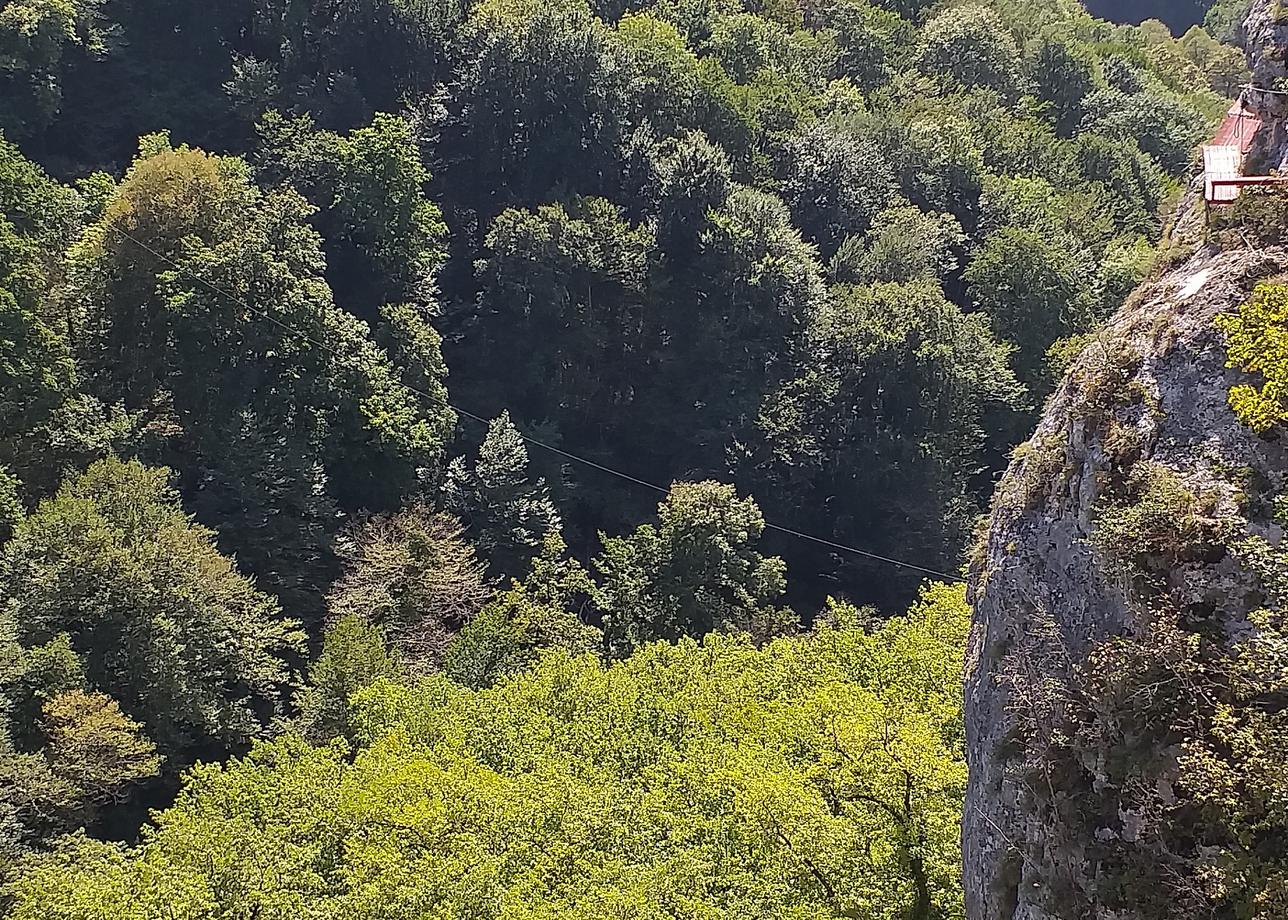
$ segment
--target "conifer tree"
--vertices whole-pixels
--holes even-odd
[[[494,571],[504,575],[521,576],[528,569],[533,553],[541,547],[545,535],[560,526],[559,516],[543,479],[530,480],[528,468],[529,458],[525,443],[506,411],[491,422],[472,467],[461,458],[454,459],[449,465],[445,490],[447,507],[465,523],[477,548],[489,560]]]

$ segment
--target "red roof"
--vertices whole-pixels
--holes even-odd
[[[1244,107],[1241,101],[1237,101],[1231,107],[1210,144],[1214,146],[1238,146],[1242,155],[1246,155],[1261,124],[1260,118],[1252,112]]]

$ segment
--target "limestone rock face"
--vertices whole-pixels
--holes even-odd
[[[1288,493],[1288,438],[1260,437],[1239,421],[1228,404],[1230,387],[1250,380],[1227,365],[1226,340],[1214,320],[1244,305],[1258,281],[1288,275],[1288,249],[1254,246],[1245,238],[1232,249],[1205,245],[1140,290],[1085,349],[1047,405],[1033,438],[1017,452],[998,489],[986,534],[973,557],[969,579],[975,618],[967,652],[965,716],[970,776],[963,825],[964,880],[968,920],[1128,920],[1206,917],[1201,866],[1214,847],[1200,834],[1168,840],[1185,752],[1176,742],[1143,741],[1139,725],[1095,709],[1096,682],[1125,658],[1102,658],[1105,649],[1131,645],[1146,652],[1167,616],[1197,628],[1217,655],[1230,654],[1251,634],[1249,615],[1265,607],[1275,588],[1239,548],[1253,545],[1285,564],[1284,516],[1264,510]],[[1277,0],[1255,0],[1243,30],[1254,85],[1243,98],[1265,124],[1251,155],[1252,165],[1271,169],[1288,165],[1288,91],[1288,70],[1288,24]],[[1170,495],[1195,498],[1183,524],[1195,538],[1180,533],[1166,557],[1122,562],[1149,542],[1134,529],[1106,525],[1123,508],[1143,509],[1142,483],[1165,483]],[[1205,239],[1200,183],[1183,200],[1172,241],[1195,246]],[[1180,686],[1146,685],[1138,692],[1161,695],[1172,713],[1201,710]],[[1132,674],[1109,673],[1127,700],[1133,702]],[[1257,917],[1288,917],[1288,903],[1275,902]],[[1140,761],[1149,761],[1146,777],[1132,775]],[[1140,866],[1126,863],[1152,845]]]
[[[1288,90],[1288,20],[1280,21],[1281,15],[1275,0],[1255,0],[1243,25],[1242,36],[1243,45],[1247,49],[1253,86],[1265,89]],[[1267,105],[1272,100],[1259,100]]]
[[[1097,539],[1098,505],[1110,483],[1125,483],[1139,469],[1163,469],[1194,493],[1208,495],[1223,523],[1278,545],[1284,536],[1277,526],[1246,518],[1240,483],[1254,477],[1269,490],[1283,490],[1288,457],[1283,444],[1254,435],[1228,406],[1228,388],[1247,377],[1226,367],[1226,343],[1213,318],[1244,303],[1257,281],[1288,271],[1288,250],[1269,249],[1222,252],[1205,248],[1140,290],[1085,350],[1049,403],[1031,441],[1020,449],[1000,485],[985,542],[977,549],[970,577],[975,619],[967,653],[966,730],[971,771],[963,829],[967,915],[972,920],[1131,920],[1136,915],[1114,911],[1100,886],[1113,868],[1104,864],[1104,842],[1134,839],[1137,818],[1128,806],[1102,807],[1116,795],[1095,761],[1075,765],[1102,805],[1094,816],[1070,823],[1051,802],[1068,795],[1059,778],[1041,790],[1019,750],[1046,732],[1066,731],[1064,704],[1091,649],[1110,636],[1132,635],[1149,614],[1136,588],[1111,562],[1112,548]],[[1167,591],[1181,606],[1201,612],[1231,633],[1263,599],[1255,578],[1227,554],[1213,552],[1166,566]],[[1170,794],[1165,776],[1158,780],[1161,797]]]
[[[1282,169],[1288,162],[1288,133],[1285,129],[1285,122],[1288,118],[1288,20],[1281,21],[1277,0],[1255,0],[1244,23],[1242,37],[1251,74],[1251,85],[1244,94],[1244,102],[1268,123],[1254,152],[1254,159],[1268,169]]]

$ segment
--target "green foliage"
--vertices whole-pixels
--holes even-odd
[[[1034,55],[1030,69],[1035,96],[1047,107],[1047,112],[1058,134],[1065,137],[1073,135],[1081,125],[1086,113],[1086,98],[1098,87],[1101,78],[1096,69],[1097,61],[1093,51],[1084,44],[1056,35],[1045,36]]]
[[[1209,211],[1207,222],[1211,238],[1225,249],[1252,244],[1264,246],[1280,245],[1285,241],[1288,224],[1288,200],[1274,188],[1254,188],[1242,189],[1237,199],[1231,204]]]
[[[133,787],[157,775],[162,762],[154,745],[143,736],[140,725],[122,713],[117,703],[105,694],[71,690],[51,698],[44,706],[39,724],[43,747],[33,753],[18,753],[0,744],[0,811],[15,820],[13,844],[21,848],[38,842],[42,836],[64,833],[93,822],[101,810],[126,799]],[[16,852],[2,854],[12,857]]]
[[[1129,487],[1134,501],[1106,506],[1097,516],[1095,539],[1108,558],[1118,560],[1131,573],[1152,573],[1163,578],[1189,556],[1200,555],[1221,541],[1216,522],[1215,497],[1195,495],[1169,468],[1143,462],[1135,467]]]
[[[845,77],[866,92],[888,83],[905,55],[905,49],[912,44],[913,30],[912,25],[896,14],[882,9],[863,0],[823,0],[804,5],[805,25],[818,33],[821,39],[829,41],[835,45],[835,76]]]
[[[966,5],[945,10],[927,21],[917,59],[917,66],[922,73],[936,80],[954,81],[964,89],[984,88],[993,90],[1005,96],[1014,97],[1021,90],[1020,49],[1000,18],[988,7],[980,5]]]
[[[412,125],[404,118],[379,113],[369,126],[358,128],[346,136],[316,130],[307,115],[291,120],[269,111],[259,124],[262,149],[256,160],[262,180],[292,185],[321,210],[317,220],[327,247],[328,273],[340,301],[356,312],[374,319],[374,309],[381,304],[406,301],[431,302],[435,275],[445,256],[446,229],[439,209],[424,196],[430,176],[419,155]]]
[[[283,619],[277,606],[215,549],[211,532],[194,524],[184,513],[168,483],[169,471],[106,459],[69,482],[18,525],[0,556],[0,596],[6,598],[0,615],[13,623],[19,645],[32,650],[66,633],[90,686],[118,700],[128,715],[139,721],[164,754],[179,763],[249,742],[281,707],[292,680],[289,660],[301,652],[300,635],[293,622]]]
[[[1218,317],[1216,323],[1227,336],[1228,366],[1258,376],[1261,380],[1260,386],[1246,383],[1237,384],[1230,389],[1230,405],[1242,421],[1255,431],[1264,434],[1288,419],[1283,393],[1288,383],[1288,286],[1264,282],[1258,286],[1249,301],[1240,307],[1237,313]]]
[[[1214,0],[1207,12],[1203,23],[1206,31],[1218,41],[1232,45],[1237,45],[1242,32],[1242,26],[1251,7],[1251,0]]]
[[[447,507],[463,521],[477,548],[490,562],[493,570],[502,575],[522,576],[527,569],[531,556],[541,545],[547,534],[559,528],[559,517],[543,480],[529,481],[527,448],[507,411],[490,423],[477,457],[471,467],[460,457],[449,465],[445,487]]]
[[[0,466],[0,544],[8,539],[12,532],[14,525],[18,523],[25,514],[25,509],[19,495],[20,482],[2,466]]]
[[[1143,151],[1151,156],[1168,172],[1178,173],[1188,165],[1194,146],[1202,140],[1208,127],[1208,118],[1199,110],[1152,82],[1144,81],[1140,87],[1127,90],[1112,86],[1098,91],[1087,98],[1087,128],[1117,139],[1134,141]]]
[[[193,917],[211,913],[273,915],[304,910],[320,918],[412,918],[426,915],[591,918],[615,912],[630,916],[953,918],[963,917],[957,827],[965,779],[960,706],[962,651],[968,614],[961,589],[933,586],[908,614],[869,634],[852,625],[824,629],[812,637],[777,641],[762,650],[731,636],[651,647],[608,669],[588,657],[546,656],[531,673],[474,693],[438,679],[414,688],[381,682],[358,695],[363,743],[350,764],[340,748],[310,748],[290,738],[260,747],[247,758],[195,769],[184,792],[138,849],[124,853],[74,836],[50,854],[31,857],[10,887],[14,919],[119,916],[113,897],[130,890],[129,910]]]
[[[309,669],[307,686],[297,699],[299,711],[298,730],[307,738],[317,743],[324,743],[336,737],[352,738],[354,730],[349,717],[351,697],[360,690],[380,680],[400,680],[404,675],[397,653],[387,649],[382,629],[364,622],[356,613],[346,612],[329,627],[325,635],[321,653]]]
[[[692,285],[692,301],[683,300],[674,307],[668,324],[687,371],[680,394],[683,403],[706,408],[699,424],[708,430],[730,425],[728,420],[753,416],[763,395],[791,372],[794,349],[805,329],[826,303],[826,292],[815,253],[792,224],[787,208],[776,197],[742,188],[734,190],[723,207],[710,212],[708,225],[698,238],[698,269],[685,281]],[[686,309],[689,303],[701,304],[701,310]]]
[[[465,365],[474,368],[507,367],[504,401],[525,418],[557,420],[563,428],[574,429],[587,418],[611,417],[615,407],[625,410],[636,382],[647,372],[646,308],[650,300],[650,266],[656,245],[647,228],[632,226],[608,200],[583,198],[570,207],[551,205],[532,211],[506,211],[498,217],[486,239],[491,256],[480,272],[480,326]],[[488,389],[497,388],[496,375],[488,374]]]
[[[71,250],[66,283],[56,297],[69,316],[78,360],[98,396],[123,405],[148,425],[152,456],[176,467],[203,520],[219,529],[222,543],[296,609],[316,615],[320,588],[331,578],[327,538],[335,526],[336,508],[385,507],[417,488],[423,471],[435,472],[454,421],[433,362],[435,339],[429,337],[413,368],[400,369],[372,338],[366,324],[336,307],[323,277],[318,235],[304,223],[312,208],[292,190],[263,193],[250,182],[246,162],[186,148],[171,149],[164,138],[151,138],[143,146],[153,152],[135,161],[99,220]],[[402,375],[416,378],[424,397],[407,388]],[[409,331],[404,321],[390,335]]]
[[[559,649],[573,656],[602,649],[604,639],[599,629],[586,625],[573,609],[594,594],[596,588],[586,572],[576,560],[565,558],[566,546],[557,529],[547,532],[541,554],[533,560],[532,571],[523,582],[515,581],[509,590],[494,597],[453,639],[444,657],[444,673],[456,682],[476,689],[490,686],[501,678],[525,671],[534,664],[543,649]]]
[[[317,236],[303,224],[311,209],[292,192],[262,193],[250,183],[245,162],[185,148],[165,149],[136,160],[104,215],[72,252],[71,284],[61,298],[74,308],[84,361],[104,391],[120,394],[131,407],[171,401],[188,438],[200,445],[208,430],[250,413],[261,423],[296,429],[289,420],[301,405],[320,415],[327,443],[310,445],[322,461],[341,456],[352,465],[344,491],[372,499],[390,487],[375,474],[406,480],[414,476],[413,465],[435,463],[452,422],[451,412],[440,404],[429,404],[407,390],[362,323],[335,308],[320,276],[321,262]],[[231,339],[239,343],[237,351],[205,348],[205,342]],[[266,304],[258,312],[244,311],[232,297]],[[325,351],[282,328],[328,343]],[[364,460],[371,465],[363,481],[357,480]],[[246,366],[261,368],[258,374],[245,373]]]
[[[908,283],[929,280],[942,281],[958,267],[958,253],[966,240],[959,222],[949,214],[924,212],[917,208],[899,204],[878,214],[865,238],[865,247],[855,247],[852,260],[839,250],[832,264],[832,276],[849,275],[844,280],[872,284],[891,282]]]
[[[292,805],[220,831],[214,862],[159,841],[149,857],[75,837],[16,884],[55,891],[65,858],[81,862],[92,883],[26,915],[393,915],[959,917],[944,797],[922,837],[865,734],[855,762],[766,738],[821,728],[747,716],[745,752],[779,747],[728,781],[730,729],[632,765],[685,764],[708,785],[662,787],[651,772],[618,801],[566,748],[543,752],[546,774],[496,762],[493,747],[403,756],[392,729],[362,751],[350,698],[429,694],[455,713],[559,674],[561,702],[530,743],[582,728],[570,704],[644,663],[604,671],[581,653],[620,657],[653,638],[682,644],[638,653],[657,673],[702,655],[793,664],[762,700],[814,693],[809,658],[842,633],[873,660],[900,630],[864,637],[848,624],[810,641],[763,643],[809,619],[830,592],[902,610],[917,582],[875,562],[780,536],[761,547],[765,520],[951,572],[1009,446],[1058,366],[1149,270],[1163,210],[1241,69],[1236,54],[1203,33],[1097,23],[1075,0],[952,2],[921,0],[556,0],[224,0],[9,0],[0,4],[0,126],[23,147],[0,140],[0,760],[22,798],[0,797],[0,859],[79,826],[122,837],[194,757],[216,759],[292,719],[285,696],[305,643],[281,609],[304,623],[316,659],[294,724],[324,750],[287,742],[253,756],[312,765],[299,808],[340,803],[300,832]],[[640,489],[525,449],[518,432],[648,482],[678,482],[652,524]],[[586,728],[634,753],[689,703],[681,689],[629,730]],[[611,816],[552,843],[538,834],[565,798]],[[899,723],[956,745],[936,699],[912,695]],[[383,758],[360,806],[326,797],[363,758]],[[452,402],[497,419],[476,451],[460,443]],[[1130,356],[1107,356],[1108,372],[1085,382],[1097,407],[1109,406]],[[509,835],[432,838],[428,813]],[[240,861],[253,845],[283,860],[252,879]],[[86,769],[58,772],[53,733],[77,749]],[[402,672],[444,670],[478,695],[438,679],[415,691]],[[181,804],[174,821],[203,829],[212,809]],[[721,637],[700,648],[688,640],[717,631],[750,631],[751,646]],[[248,780],[220,802],[271,800]],[[415,800],[416,823],[370,813]],[[1106,511],[1102,529],[1159,523]],[[720,823],[699,841],[685,835],[719,806]],[[515,867],[555,864],[563,855],[557,883]],[[843,720],[872,709],[862,693],[838,709]],[[416,800],[431,773],[454,791]],[[199,772],[197,786],[256,769]],[[629,701],[608,706],[619,726],[635,714]],[[507,582],[494,597],[480,558]],[[825,688],[857,680],[838,664]],[[1033,476],[1064,461],[1044,450]],[[822,619],[858,619],[837,604]]]
[[[900,126],[894,156],[899,168],[901,186],[906,196],[922,210],[950,212],[966,226],[974,226],[977,220],[978,199],[986,177],[986,168],[983,151],[968,120],[951,111],[936,114],[919,116]]]
[[[787,156],[790,164],[784,186],[784,193],[803,235],[817,245],[825,257],[830,256],[845,238],[866,233],[879,213],[892,202],[897,187],[896,178],[883,150],[871,139],[850,128],[823,122],[798,136],[788,147]]]
[[[239,33],[230,28],[229,37],[242,52],[233,56],[232,77],[222,87],[250,120],[257,117],[267,108],[300,106],[323,115],[329,123],[362,120],[374,109],[392,109],[405,94],[428,89],[446,73],[447,43],[465,16],[466,3],[421,0],[352,0],[331,4],[300,3],[295,0],[267,0],[233,7],[246,17]]]
[[[12,0],[0,8],[0,88],[11,105],[0,116],[0,130],[19,135],[46,126],[58,113],[61,105],[63,72],[70,59],[102,53],[105,49],[101,17],[102,0]]]
[[[1250,77],[1244,53],[1231,42],[1218,41],[1206,29],[1195,26],[1185,33],[1179,44],[1179,50],[1206,78],[1212,90],[1226,97],[1236,97],[1242,87]]]
[[[52,771],[57,778],[75,791],[81,807],[100,807],[118,799],[129,785],[156,774],[162,764],[153,744],[140,736],[141,725],[123,715],[117,703],[105,695],[73,690],[51,698],[43,708],[42,730],[47,739]]]
[[[835,288],[832,301],[811,326],[808,340],[817,362],[766,400],[757,422],[763,447],[746,458],[754,471],[757,495],[805,497],[805,509],[827,509],[806,517],[793,497],[772,510],[779,520],[791,513],[801,529],[878,552],[898,553],[910,543],[921,548],[922,563],[949,566],[974,517],[967,481],[984,464],[989,422],[1023,406],[1025,393],[1008,366],[1009,349],[994,339],[983,316],[964,314],[933,281]],[[831,560],[821,553],[808,562],[834,572],[844,584],[858,583],[870,573],[862,559]],[[893,592],[901,584],[888,572],[881,579]]]
[[[1076,170],[1087,183],[1090,191],[1109,203],[1115,223],[1123,230],[1134,233],[1156,234],[1156,219],[1149,216],[1156,214],[1165,197],[1165,180],[1159,165],[1134,143],[1096,133],[1084,133],[1077,138],[1073,153]]]
[[[48,493],[64,474],[125,441],[126,427],[122,419],[105,411],[97,400],[79,392],[80,382],[65,331],[41,308],[52,282],[61,270],[58,259],[79,229],[83,204],[75,193],[51,179],[0,137],[0,462],[22,483],[19,491],[30,497]]]
[[[764,556],[753,549],[764,529],[764,519],[753,499],[738,499],[734,487],[713,482],[674,484],[666,500],[658,505],[658,525],[644,524],[628,537],[602,537],[603,551],[593,564],[603,578],[595,596],[604,613],[606,643],[613,654],[622,655],[652,640],[704,635],[713,630],[742,630],[761,638],[791,625],[794,615],[771,606],[786,588],[786,566],[780,558]]]
[[[462,35],[468,50],[456,99],[463,114],[451,133],[455,155],[470,158],[462,178],[483,194],[468,201],[487,222],[507,204],[532,204],[550,199],[557,183],[575,184],[580,194],[603,194],[636,106],[629,86],[625,50],[608,27],[574,3],[551,6],[517,3],[509,10],[501,0],[476,4]]]
[[[63,632],[41,645],[24,648],[18,642],[19,634],[16,621],[5,619],[8,649],[6,672],[4,676],[4,705],[8,719],[4,732],[5,736],[20,747],[39,747],[43,741],[39,727],[45,705],[60,694],[84,689],[86,682],[83,663],[71,645],[70,636]]]
[[[1038,232],[1019,228],[1003,228],[989,237],[965,273],[974,305],[989,319],[996,335],[1016,346],[1015,368],[1021,379],[1031,385],[1040,383],[1046,350],[1054,340],[1087,327],[1088,291],[1086,275],[1078,271],[1076,261],[1069,252]]]

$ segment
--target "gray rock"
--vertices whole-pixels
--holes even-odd
[[[967,652],[966,727],[970,776],[963,827],[964,877],[970,920],[1092,920],[1088,915],[1070,916],[1050,890],[1049,879],[1061,878],[1095,909],[1094,920],[1131,920],[1108,910],[1097,898],[1097,884],[1105,870],[1090,853],[1097,841],[1133,839],[1138,818],[1127,810],[1093,830],[1053,826],[1051,813],[1034,805],[1015,753],[1017,732],[1034,723],[1055,731],[1061,720],[1060,702],[1077,668],[1097,641],[1132,631],[1141,612],[1131,590],[1094,542],[1095,503],[1104,482],[1126,476],[1134,464],[1159,464],[1171,470],[1197,493],[1218,495],[1221,518],[1239,519],[1240,500],[1228,471],[1249,468],[1282,489],[1288,458],[1281,444],[1255,436],[1228,408],[1228,389],[1244,376],[1226,367],[1225,344],[1213,318],[1242,304],[1258,280],[1288,270],[1288,251],[1281,249],[1222,252],[1206,247],[1141,289],[1086,349],[1049,402],[1031,442],[1018,451],[997,492],[985,544],[977,551],[969,580],[975,618]],[[1170,573],[1172,593],[1213,605],[1231,625],[1244,618],[1257,588],[1230,560],[1189,562]],[[1245,520],[1246,527],[1277,543],[1283,535]],[[1160,798],[1173,795],[1166,777],[1158,783]]]

